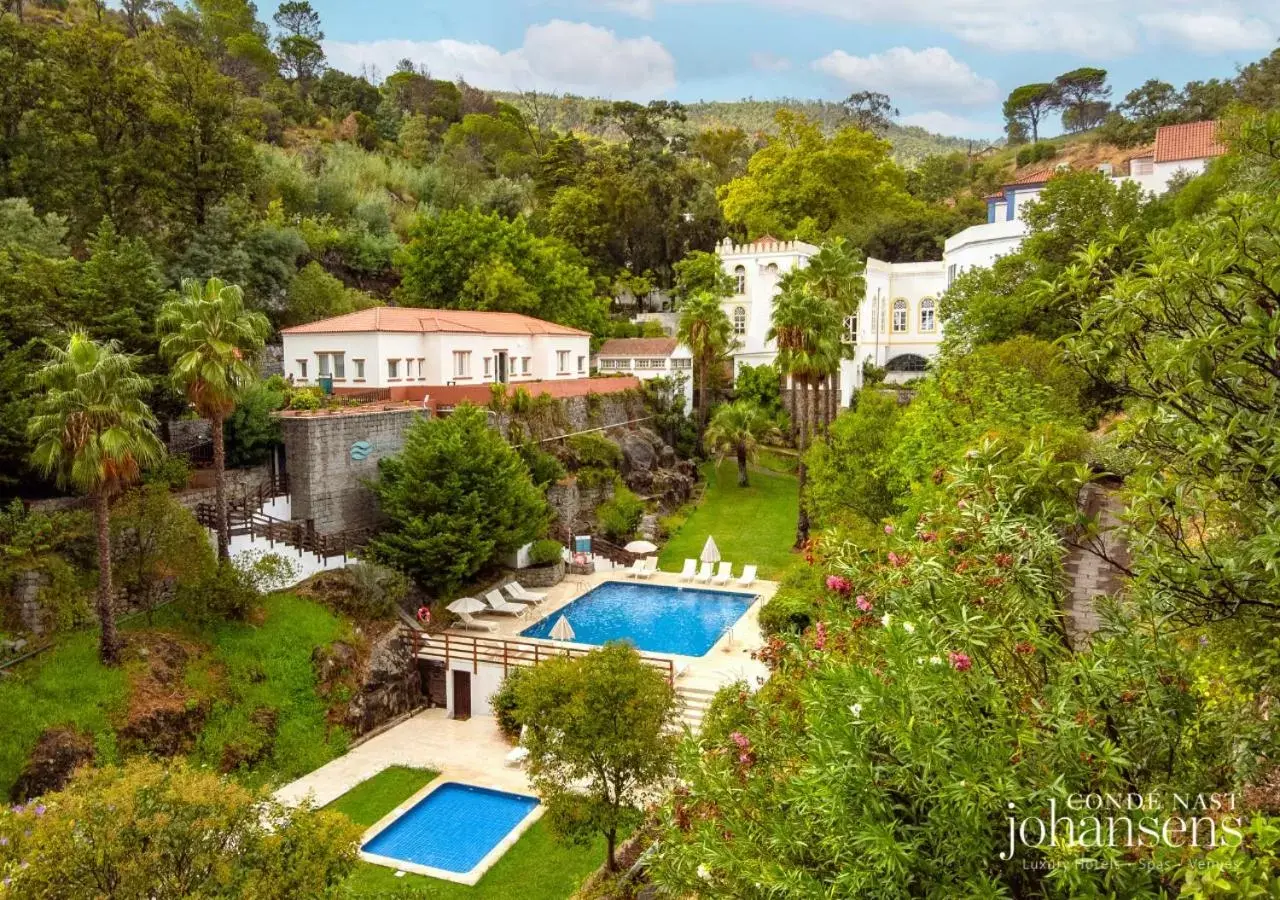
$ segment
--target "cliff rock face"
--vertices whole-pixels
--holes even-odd
[[[333,718],[357,736],[365,734],[424,703],[417,664],[413,657],[409,639],[399,627],[393,627],[371,640],[367,656],[362,660],[356,648],[346,642],[337,642],[316,652],[313,662],[323,691],[330,692],[338,682],[348,683],[352,688],[351,698],[344,708],[334,711]]]
[[[696,470],[692,463],[677,460],[675,451],[654,432],[644,427],[625,433],[619,441],[623,456],[622,473],[624,481],[630,489],[643,496],[657,498],[666,509],[673,509],[688,501],[696,479]]]

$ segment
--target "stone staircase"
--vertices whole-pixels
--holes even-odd
[[[681,723],[689,726],[692,731],[696,733],[700,730],[704,716],[716,692],[714,689],[689,685],[682,685],[676,684],[676,692],[682,704]]]

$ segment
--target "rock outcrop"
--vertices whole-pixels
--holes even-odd
[[[93,738],[70,727],[55,727],[46,730],[40,736],[10,793],[11,800],[16,803],[22,803],[34,798],[63,788],[77,769],[92,762],[95,755]]]
[[[400,627],[392,627],[371,640],[367,654],[363,658],[356,647],[346,642],[339,641],[317,650],[312,658],[322,692],[332,696],[337,684],[347,684],[351,691],[351,698],[343,708],[334,711],[332,718],[358,736],[367,733],[422,704],[423,700],[418,668],[407,638]]]

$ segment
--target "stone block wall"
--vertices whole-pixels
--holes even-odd
[[[313,520],[317,533],[326,534],[376,525],[380,515],[368,483],[377,477],[379,460],[402,450],[406,429],[421,413],[410,406],[386,410],[344,410],[342,414],[282,417],[286,465],[289,476],[293,520]]]

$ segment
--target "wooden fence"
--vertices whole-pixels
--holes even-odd
[[[454,661],[470,664],[473,673],[477,672],[481,663],[502,665],[504,677],[511,668],[533,666],[544,660],[559,657],[578,658],[590,652],[592,648],[546,644],[537,641],[455,633],[451,632],[429,633],[413,628],[406,628],[411,637],[414,655],[420,659],[443,662],[447,668]],[[670,683],[674,683],[674,665],[672,659],[640,653],[642,661],[663,673]]]

